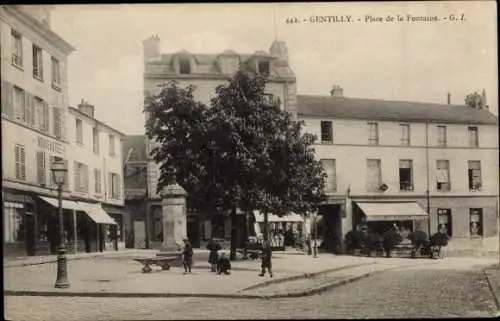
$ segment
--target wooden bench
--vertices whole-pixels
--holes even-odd
[[[162,270],[169,270],[171,266],[170,266],[169,262],[170,262],[175,260],[179,258],[172,256],[159,256],[155,257],[139,258],[134,258],[135,261],[139,262],[145,266],[141,269],[143,273],[150,273],[152,270],[150,266],[154,264],[162,267]]]

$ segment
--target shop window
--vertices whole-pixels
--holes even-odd
[[[445,233],[450,237],[452,236],[452,222],[451,209],[438,209],[438,231]]]
[[[470,235],[473,236],[483,236],[483,212],[481,208],[471,208],[470,211]]]
[[[4,204],[4,242],[11,243],[25,240],[24,239],[24,232],[23,219],[22,215],[24,207],[22,203],[14,202],[9,202],[5,201]]]

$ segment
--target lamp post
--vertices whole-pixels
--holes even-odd
[[[314,213],[313,220],[314,227],[313,225],[314,230],[314,234],[313,251],[313,257],[316,258],[317,258],[318,251],[317,242],[318,231],[317,230],[317,213]]]
[[[57,277],[55,285],[55,288],[66,288],[70,287],[67,275],[67,263],[66,250],[64,244],[63,219],[62,196],[62,190],[66,175],[67,171],[63,162],[59,161],[55,161],[51,170],[53,175],[54,181],[57,185],[58,191],[58,217],[59,225],[58,223],[59,241],[59,246],[57,258]]]

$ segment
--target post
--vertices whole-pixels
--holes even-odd
[[[236,260],[236,253],[238,238],[237,240],[237,235],[236,212],[236,206],[233,205],[231,209],[230,219],[231,225],[231,231],[230,252],[230,260],[232,261]]]
[[[77,216],[76,211],[77,210],[73,209],[73,227],[74,245],[74,252],[76,255],[78,246],[77,229]]]
[[[428,212],[427,222],[428,236],[430,239],[431,233],[431,224],[430,219],[431,221],[430,206],[430,194],[429,163],[429,152],[428,131],[428,121],[426,121],[425,131],[426,131],[425,145],[426,155],[426,179],[427,189],[426,193],[427,207],[427,214]]]
[[[317,258],[318,251],[317,244],[317,213],[314,213],[313,220],[314,227],[313,225],[314,230],[314,234],[313,251],[313,257],[316,258]]]
[[[246,260],[248,259],[247,246],[247,244],[249,236],[249,223],[248,216],[249,216],[247,212],[245,212],[244,217],[245,228],[244,229],[244,240],[243,255],[243,259]]]
[[[149,184],[148,165],[146,161],[146,168],[145,166],[146,174],[145,197],[145,203],[146,207],[145,214],[145,245],[146,249],[150,249],[150,214],[149,193]]]
[[[64,245],[63,215],[62,198],[62,184],[58,184],[58,201],[59,209],[58,207],[59,229],[59,247],[57,259],[57,277],[55,285],[55,288],[66,288],[70,287],[67,275],[67,262],[66,251]]]
[[[268,216],[268,212],[264,213],[264,223],[263,240],[266,242],[270,241],[269,240],[269,227]]]

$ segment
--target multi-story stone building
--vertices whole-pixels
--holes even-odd
[[[419,229],[432,234],[440,229],[452,237],[446,251],[486,252],[496,253],[498,249],[498,119],[485,106],[478,108],[451,105],[437,104],[361,99],[344,97],[341,88],[336,85],[329,96],[298,95],[298,118],[305,121],[307,131],[317,135],[318,139],[315,148],[318,158],[322,160],[328,176],[327,187],[329,199],[321,211],[326,242],[326,233],[330,232],[330,248],[335,248],[349,230],[353,230],[360,222],[367,221],[374,226],[392,225],[394,221],[411,229]],[[430,213],[429,221],[425,217],[425,211]]]
[[[57,193],[50,178],[47,165],[51,157],[67,158],[66,145],[65,122],[68,100],[67,75],[67,56],[75,49],[50,29],[50,6],[0,6],[1,69],[2,153],[2,172],[3,236],[5,254],[34,254],[41,234],[37,232],[42,228],[37,205],[39,201],[36,195],[56,197]],[[69,197],[69,193],[65,190],[64,197]]]
[[[68,171],[62,193],[65,241],[70,252],[104,250],[106,246],[104,235],[114,235],[115,230],[122,239],[124,222],[119,215],[112,219],[97,202],[108,205],[107,210],[116,214],[123,205],[121,141],[122,134],[96,120],[87,105],[77,109],[68,106],[67,57],[75,49],[50,29],[50,6],[1,6],[0,11],[1,58],[2,164],[2,196],[3,242],[5,255],[29,255],[54,253],[58,247],[57,188],[52,176],[51,170],[54,160],[63,161]],[[92,152],[92,128],[97,129],[103,141],[112,135],[115,141],[114,156],[108,152],[100,154]],[[110,233],[105,233],[109,228],[102,228],[102,223],[113,226]],[[123,246],[122,242],[116,242],[107,248]],[[79,135],[83,138],[83,144],[74,138]],[[100,192],[88,187],[100,187]],[[105,141],[102,148],[109,148]],[[95,177],[99,177],[100,181],[94,182]],[[106,185],[111,184],[109,193]],[[107,177],[113,173],[112,179]]]
[[[150,37],[143,42],[144,56],[144,86],[145,94],[158,94],[162,86],[170,80],[177,80],[180,86],[195,85],[194,93],[195,99],[207,104],[214,95],[217,86],[227,83],[239,68],[246,68],[267,76],[268,82],[266,86],[266,93],[269,99],[278,100],[283,109],[296,116],[296,81],[295,76],[289,64],[287,47],[283,41],[274,41],[268,52],[258,51],[252,54],[242,54],[229,50],[216,54],[207,54],[191,53],[185,50],[171,54],[161,54],[160,49],[160,39],[156,37]],[[212,237],[223,239],[230,239],[230,229],[229,216],[221,213],[188,213],[187,221],[188,231],[188,236],[195,246]],[[159,174],[158,165],[152,161],[148,161],[148,184],[150,211],[151,215],[149,231],[152,239],[159,241],[162,235],[161,214],[161,201],[156,192],[156,185]]]
[[[102,122],[96,119],[94,106],[83,100],[77,108],[69,107],[67,122],[69,129],[67,133],[68,144],[67,148],[69,177],[68,181],[71,198],[76,201],[85,213],[78,212],[77,223],[78,233],[78,250],[96,251],[111,250],[125,247],[125,236],[131,224],[130,217],[124,209],[122,145],[124,134]]]

